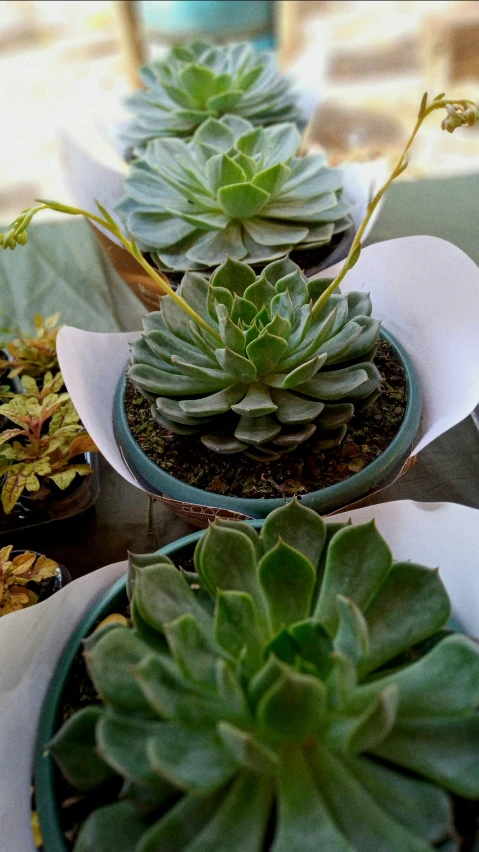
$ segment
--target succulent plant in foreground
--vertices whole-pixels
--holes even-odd
[[[135,161],[124,184],[126,195],[117,206],[116,210],[141,251],[150,253],[160,269],[178,271],[206,269],[217,266],[228,256],[254,264],[263,264],[285,255],[293,249],[313,249],[329,243],[334,234],[344,231],[350,226],[350,206],[342,196],[342,170],[327,167],[324,155],[318,153],[299,157],[300,135],[293,124],[280,124],[266,128],[254,128],[251,123],[237,116],[226,115],[222,120],[209,119],[199,127],[190,143],[180,139],[158,139],[150,144],[143,158]]]
[[[214,274],[209,283],[197,273],[186,273],[178,292],[220,335],[221,343],[196,327],[168,296],[161,299],[161,310],[144,317],[144,335],[132,345],[132,365],[127,373],[136,386],[151,399],[153,417],[163,426],[183,436],[199,432],[204,445],[219,453],[245,452],[251,457],[271,461],[316,434],[329,447],[342,440],[356,403],[364,404],[378,391],[381,375],[371,360],[379,333],[380,322],[371,318],[371,301],[367,294],[357,292],[331,296],[320,311],[315,311],[315,302],[330,280],[307,280],[299,268],[287,258],[268,265],[259,278],[249,265],[228,259]]]
[[[241,116],[256,125],[265,126],[284,121],[296,121],[301,117],[295,103],[296,99],[286,78],[278,72],[274,55],[264,52],[258,55],[247,42],[216,46],[198,41],[186,46],[174,46],[163,60],[153,62],[141,69],[141,78],[147,88],[127,98],[126,105],[135,116],[123,134],[123,140],[137,152],[143,152],[149,141],[161,137],[190,137],[198,126],[210,117],[220,117],[227,113]]]
[[[312,511],[293,501],[269,515],[259,534],[248,524],[216,520],[198,542],[194,557],[196,573],[181,572],[162,553],[130,557],[129,588],[132,626],[109,625],[85,640],[87,669],[103,704],[86,707],[69,718],[49,747],[67,779],[85,793],[114,779],[123,782],[119,801],[93,811],[80,830],[74,852],[97,852],[99,848],[124,852],[263,852],[300,852],[322,850],[329,852],[430,852],[439,843],[456,850],[449,792],[471,799],[479,797],[479,647],[468,638],[443,631],[451,610],[448,595],[436,571],[411,562],[396,562],[373,522],[361,525],[326,524]]]

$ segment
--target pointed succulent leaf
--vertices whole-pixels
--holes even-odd
[[[264,636],[258,616],[258,611],[252,596],[243,592],[233,591],[227,591],[218,593],[215,617],[215,638],[219,645],[231,656],[239,660],[251,670],[255,671],[261,667]]]
[[[251,383],[257,381],[257,371],[255,365],[247,358],[235,352],[226,346],[224,349],[217,349],[215,354],[220,365],[223,369],[225,377],[236,382]]]
[[[171,653],[182,673],[193,682],[197,682],[206,686],[215,684],[216,678],[216,658],[221,655],[221,650],[212,639],[211,630],[207,632],[201,628],[192,614],[185,614],[164,626],[165,633]]]
[[[314,616],[334,635],[339,623],[339,615],[336,603],[338,594],[351,599],[363,612],[374,595],[384,582],[392,567],[392,555],[388,546],[373,522],[343,528],[334,535],[329,545],[327,553],[325,571]]]
[[[332,817],[345,837],[349,838],[358,852],[369,852],[372,843],[374,848],[386,849],[390,852],[431,852],[429,844],[402,827],[371,797],[347,768],[344,762],[323,745],[318,744],[309,757],[314,778],[326,800]]]
[[[354,848],[341,832],[333,819],[313,777],[304,753],[298,749],[291,749],[284,754],[279,775],[278,828],[272,852],[289,852],[300,849],[304,852],[315,852],[320,847],[332,852],[354,852]]]
[[[253,772],[244,771],[239,775],[228,790],[224,799],[213,818],[198,835],[196,839],[189,845],[189,852],[214,852],[222,847],[230,852],[241,852],[246,849],[256,852],[261,852],[266,831],[272,793],[269,780]]]
[[[258,564],[258,573],[260,582],[266,598],[269,616],[273,631],[277,631],[283,627],[306,618],[310,611],[311,600],[316,578],[314,567],[308,558],[289,544],[279,538],[275,546],[267,551]]]
[[[219,713],[229,718],[231,716],[214,692],[205,690],[199,691],[197,684],[194,688],[181,675],[176,665],[166,656],[152,655],[145,658],[139,665],[134,668],[133,674],[144,696],[148,706],[155,714],[164,719],[173,719],[187,726],[193,726],[199,730],[211,728]],[[231,720],[236,721],[235,717]]]
[[[280,540],[306,557],[314,568],[317,566],[326,540],[326,526],[318,514],[312,510],[300,504],[294,499],[283,506],[269,514],[264,523],[261,533],[261,537],[265,552],[273,550]]]
[[[195,567],[203,582],[213,596],[218,591],[242,591],[257,599],[260,590],[256,567],[256,550],[249,536],[239,529],[235,530],[223,527],[215,522],[210,525],[205,535],[200,550],[195,553]]]
[[[230,751],[226,749],[222,740],[215,732],[203,732],[189,730],[172,722],[162,723],[147,741],[147,749],[150,762],[154,770],[174,785],[191,792],[208,794],[225,785],[236,771],[237,765]]]
[[[144,568],[161,563],[173,564],[169,557],[163,554],[138,554],[128,553],[128,570],[127,591],[129,599],[132,600],[137,575]]]
[[[241,416],[252,417],[258,417],[264,415],[273,413],[277,410],[277,406],[273,400],[268,387],[261,382],[251,384],[246,394],[241,401],[231,406],[231,409],[237,414]]]
[[[151,654],[151,650],[146,643],[134,634],[125,626],[117,625],[100,634],[95,642],[95,634],[85,642],[85,658],[89,675],[99,695],[104,703],[119,712],[132,713],[149,713],[149,707],[133,675],[133,668]]]
[[[97,810],[93,811],[82,826],[75,844],[75,852],[109,852],[113,849],[122,849],[122,852],[136,852],[137,844],[148,827],[148,820],[138,812],[131,803],[124,801],[102,807]]]
[[[338,629],[334,638],[334,647],[336,651],[347,656],[356,664],[357,664],[368,655],[370,648],[369,635],[366,621],[362,613],[353,601],[338,594],[336,598],[336,606],[338,610],[339,618]]]
[[[431,843],[438,842],[450,833],[451,817],[451,802],[446,793],[429,783],[414,777],[410,777],[392,770],[388,767],[363,757],[348,762],[348,768],[376,801],[395,820],[414,834]]]
[[[287,666],[281,665],[281,676],[258,702],[257,714],[260,724],[269,737],[298,744],[318,734],[323,722],[322,717],[325,699],[325,687],[318,678],[297,672]]]
[[[132,782],[159,790],[166,798],[171,798],[171,788],[162,776],[151,767],[147,751],[148,740],[163,728],[164,723],[156,720],[134,719],[130,717],[113,713],[106,713],[99,719],[97,730],[97,744],[98,752],[115,772]]]
[[[452,635],[444,639],[433,648],[430,653],[402,670],[364,685],[358,690],[361,695],[372,694],[392,683],[396,684],[398,691],[398,712],[401,719],[438,716],[444,718],[471,712],[479,705],[479,682],[471,681],[470,674],[475,668],[479,659],[479,649],[476,644],[464,636]]]
[[[143,835],[134,852],[157,852],[158,848],[166,852],[176,852],[180,849],[185,849],[212,817],[224,796],[224,792],[220,790],[207,796],[195,794],[186,794],[150,828]]]
[[[243,731],[232,725],[222,721],[218,726],[218,733],[225,745],[236,761],[246,768],[262,774],[273,774],[279,762],[278,755],[271,749],[251,734]]]
[[[221,287],[242,297],[246,288],[256,280],[256,275],[253,269],[245,263],[227,257],[225,261],[215,271],[210,280],[211,287]]]
[[[337,751],[344,754],[352,754],[371,751],[375,746],[386,738],[392,729],[396,720],[398,691],[395,684],[391,684],[382,691],[372,696],[362,710],[363,702],[354,698],[344,706],[342,715],[331,718],[326,735],[327,742]]]
[[[283,391],[279,389],[274,389],[271,395],[277,407],[276,415],[279,421],[285,425],[292,425],[308,423],[316,419],[322,412],[325,406],[322,402],[315,400],[311,400],[288,391]]]
[[[418,643],[444,626],[450,616],[451,608],[447,593],[436,571],[410,562],[398,562],[393,565],[390,572],[364,610],[370,636],[370,650],[367,659],[359,666],[362,673],[369,672],[396,656],[413,644]],[[385,626],[389,620],[389,627]]]
[[[471,742],[477,742],[479,731],[479,715],[476,713],[463,718],[445,719],[427,718],[401,722],[394,728],[389,737],[374,748],[374,753],[380,757],[413,771],[458,795],[467,798],[477,798],[479,794],[479,762],[477,748],[471,749]]]
[[[69,719],[55,736],[48,746],[48,750],[60,767],[63,774],[69,783],[83,792],[91,790],[110,780],[114,774],[110,764],[105,762],[97,752],[95,732],[98,722],[105,714],[105,709],[94,705],[85,707]]]
[[[148,624],[156,630],[162,632],[166,624],[183,615],[188,614],[194,615],[200,626],[207,630],[211,630],[212,624],[210,617],[198,601],[183,575],[173,566],[164,563],[157,566],[145,568],[138,576],[135,592],[135,599],[140,613]]]
[[[264,329],[258,337],[247,345],[246,351],[248,358],[254,365],[260,376],[271,373],[277,364],[284,352],[287,346],[287,342],[281,337],[272,334]]]
[[[272,440],[278,435],[281,430],[281,425],[271,415],[251,416],[242,415],[235,430],[235,436],[239,441],[257,446]]]

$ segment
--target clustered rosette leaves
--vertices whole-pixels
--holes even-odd
[[[197,273],[186,273],[178,292],[221,336],[221,344],[191,321],[169,296],[161,298],[161,311],[151,313],[144,318],[144,335],[131,346],[132,364],[127,373],[135,385],[152,401],[152,415],[161,425],[182,436],[199,432],[204,445],[219,453],[244,452],[253,459],[272,460],[292,450],[315,433],[326,448],[341,442],[356,404],[365,405],[377,395],[381,377],[372,360],[379,334],[380,322],[372,318],[370,295],[353,291],[347,295],[333,294],[318,312],[314,304],[330,279],[307,279],[289,258],[271,263],[258,278],[253,269],[246,264],[228,259],[214,274],[209,282]]]
[[[302,852],[323,849],[329,852],[430,852],[434,848],[459,850],[448,792],[472,799],[479,797],[479,648],[473,641],[443,629],[450,614],[450,601],[437,571],[409,562],[396,562],[374,525],[325,524],[314,512],[293,501],[269,515],[259,534],[247,524],[216,519],[197,544],[194,560],[196,573],[181,571],[163,554],[131,556],[128,584],[132,626],[107,625],[85,640],[87,668],[102,703],[79,710],[56,735],[49,748],[69,782],[85,793],[113,780],[115,791],[123,780],[119,801],[93,811],[80,830],[74,852],[98,852],[99,848],[124,852],[245,852]]]
[[[150,140],[162,137],[191,137],[198,126],[210,117],[220,117],[227,113],[241,116],[255,125],[265,126],[279,122],[300,120],[300,113],[295,104],[296,99],[287,78],[278,72],[274,55],[266,52],[256,53],[247,42],[218,46],[198,41],[186,46],[174,46],[163,60],[154,62],[142,68],[140,75],[146,88],[126,99],[126,106],[134,113],[134,118],[122,135],[125,142],[137,153],[143,153]]]
[[[149,253],[160,269],[174,271],[203,270],[218,266],[229,256],[255,265],[267,263],[294,250],[314,249],[329,243],[334,235],[344,231],[351,225],[350,206],[342,195],[342,170],[328,167],[324,156],[319,153],[298,157],[301,140],[299,132],[293,124],[283,123],[267,128],[254,128],[251,123],[237,116],[228,115],[220,120],[209,119],[198,129],[190,143],[180,139],[158,139],[150,143],[144,157],[133,162],[129,175],[124,184],[126,194],[116,208],[129,234],[134,237],[140,250]]]

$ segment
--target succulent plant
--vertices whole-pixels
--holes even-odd
[[[146,89],[131,96],[125,101],[134,118],[122,135],[125,142],[136,152],[143,152],[150,141],[160,137],[191,137],[198,126],[210,117],[220,117],[227,113],[241,116],[255,125],[265,126],[284,121],[298,121],[300,114],[295,104],[296,98],[287,79],[278,72],[274,55],[264,52],[257,54],[247,42],[216,46],[197,41],[187,46],[174,46],[165,58],[143,67],[140,73]]]
[[[0,616],[25,608],[34,604],[38,601],[38,595],[31,589],[27,587],[27,583],[32,582],[38,583],[47,578],[55,576],[59,567],[58,563],[48,557],[28,551],[18,554],[11,560],[12,545],[0,548]]]
[[[300,136],[294,124],[280,124],[267,128],[254,128],[251,123],[237,116],[226,115],[222,120],[209,119],[198,129],[190,143],[180,139],[157,139],[149,145],[144,157],[135,161],[125,182],[126,195],[115,208],[141,251],[150,253],[160,269],[178,271],[207,269],[218,266],[227,256],[253,264],[263,264],[285,255],[293,249],[312,249],[329,243],[334,234],[344,231],[350,226],[350,206],[342,196],[342,170],[328,167],[323,154],[317,153],[299,157]]]
[[[356,403],[364,404],[378,392],[381,376],[371,360],[379,334],[380,322],[371,318],[371,301],[367,294],[356,292],[343,296],[334,293],[318,313],[313,305],[330,280],[307,280],[299,268],[287,258],[268,265],[258,278],[249,265],[228,259],[208,281],[197,273],[185,274],[178,293],[220,334],[220,343],[188,321],[185,313],[166,295],[161,301],[161,310],[145,316],[143,336],[131,346],[132,364],[127,375],[152,402],[152,415],[161,425],[181,435],[200,433],[204,445],[219,453],[245,452],[252,458],[272,460],[315,434],[329,447],[342,440]]]
[[[54,375],[46,372],[42,389],[38,389],[35,379],[29,376],[22,376],[23,393],[14,394],[8,402],[0,406],[0,414],[15,425],[0,432],[0,477],[4,476],[2,488],[2,505],[6,515],[11,512],[25,490],[38,497],[45,496],[49,485],[54,484],[61,490],[66,489],[77,475],[84,476],[92,473],[90,465],[77,460],[86,452],[95,452],[97,448],[82,425],[68,393],[61,391],[64,385],[61,373]]]
[[[124,780],[119,801],[93,811],[80,830],[74,852],[117,849],[123,852],[212,852],[221,848],[230,852],[302,852],[323,849],[329,852],[430,852],[436,843],[449,842],[448,849],[456,849],[449,792],[473,799],[479,795],[479,648],[471,639],[443,630],[450,613],[450,600],[436,571],[411,562],[396,562],[374,524],[326,524],[312,511],[293,501],[269,515],[259,534],[247,524],[216,519],[197,544],[194,559],[196,573],[181,571],[163,554],[131,556],[128,585],[132,625],[108,625],[85,640],[87,668],[102,703],[79,710],[58,732],[49,748],[67,779],[84,793],[115,778]]]

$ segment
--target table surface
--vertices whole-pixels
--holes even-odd
[[[63,323],[94,331],[130,331],[141,327],[142,306],[112,269],[84,222],[75,219],[31,226],[26,248],[0,254],[1,323],[28,328],[36,312],[46,315],[61,311]],[[123,480],[104,459],[100,459],[101,491],[96,505],[81,516],[0,536],[0,546],[8,543],[46,553],[68,567],[74,578],[104,565],[124,559],[127,551],[138,552],[151,551],[191,531],[190,527],[167,508]],[[426,234],[448,239],[464,250],[479,264],[476,200],[479,189],[479,174],[465,177],[399,183],[392,187],[368,243],[407,235]],[[421,451],[415,466],[388,490],[371,498],[370,503],[403,499],[456,502],[479,508],[479,436],[473,419],[469,417]]]

